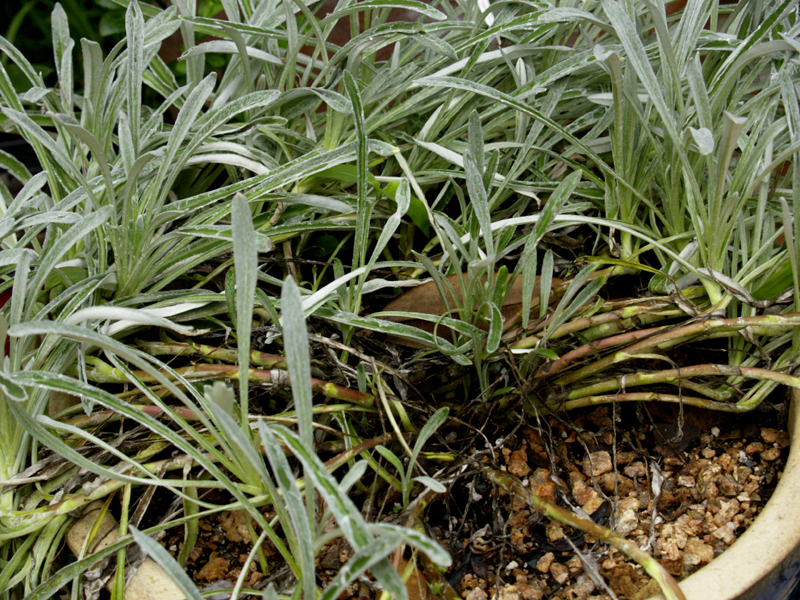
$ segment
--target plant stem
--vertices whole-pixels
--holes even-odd
[[[758,329],[760,335],[765,333],[774,335],[800,325],[800,313],[790,313],[789,314],[721,319],[713,318],[696,321],[684,326],[663,331],[664,327],[629,333],[585,345],[573,351],[551,364],[548,374],[561,369],[569,362],[602,348],[614,346],[630,341],[641,340],[622,351],[617,352],[555,380],[556,385],[566,386],[602,371],[612,366],[653,350],[665,350],[693,339],[712,336],[716,334],[740,331],[749,327]]]
[[[141,349],[146,351],[153,356],[161,355],[199,357],[210,360],[218,360],[223,362],[232,363],[236,362],[239,352],[235,349],[228,349],[190,342],[186,343],[178,342],[158,342],[140,341],[136,343]],[[286,357],[259,352],[254,350],[250,352],[250,362],[263,368],[276,369],[287,369]]]
[[[488,479],[494,484],[523,500],[530,506],[543,515],[552,520],[575,528],[606,542],[642,566],[647,573],[656,580],[665,596],[669,600],[686,600],[685,596],[672,577],[652,556],[641,550],[635,545],[613,531],[589,520],[578,516],[569,511],[547,501],[523,486],[517,479],[506,473],[492,469],[487,469],[485,473]]]
[[[653,392],[643,392],[641,393],[612,394],[589,396],[566,402],[559,406],[559,410],[572,410],[585,407],[620,402],[667,402],[688,405],[706,409],[732,413],[746,413],[754,407],[745,407],[735,403],[721,402],[690,396],[669,394]]]
[[[234,365],[210,364],[197,364],[173,370],[174,372],[192,381],[200,381],[220,379],[236,379],[239,375],[239,368]],[[327,397],[369,407],[373,406],[374,399],[372,395],[314,378],[310,378],[312,390]],[[121,372],[96,357],[87,356],[86,361],[91,368],[87,369],[87,377],[92,381],[102,383],[128,383],[127,377]],[[250,381],[262,383],[271,383],[277,386],[282,387],[290,385],[290,379],[288,374],[282,370],[248,369],[248,377]],[[156,381],[155,377],[142,371],[135,371],[136,376],[145,383],[151,383]],[[175,379],[170,372],[162,371],[163,375],[173,380]]]
[[[581,388],[570,391],[567,396],[568,401],[586,396],[595,395],[614,390],[624,390],[629,387],[659,383],[669,383],[697,391],[715,400],[720,401],[730,398],[734,392],[732,386],[724,391],[694,384],[683,379],[694,377],[717,376],[737,377],[760,380],[768,380],[791,387],[800,388],[800,377],[795,377],[787,374],[765,369],[722,364],[704,364],[650,373],[636,373],[619,376]]]

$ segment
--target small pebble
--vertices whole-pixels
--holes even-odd
[[[596,452],[593,452],[583,459],[583,471],[587,476],[598,477],[611,471],[613,467],[610,454],[606,451],[600,451]]]
[[[474,588],[467,593],[464,597],[465,600],[487,600],[488,597],[486,592],[481,588]]]
[[[631,463],[624,468],[624,474],[631,478],[641,478],[646,476],[647,470],[645,464],[641,461],[636,461]]]
[[[560,524],[551,522],[546,527],[546,536],[549,542],[555,542],[564,538],[564,533],[562,528]]]
[[[775,429],[771,428],[762,428],[760,434],[761,432],[761,439],[766,443],[771,444],[776,442],[779,435],[779,431]]]
[[[569,571],[565,565],[555,562],[550,566],[550,573],[557,583],[561,584],[565,583],[569,576]]]
[[[765,448],[764,444],[760,442],[754,442],[747,445],[744,450],[746,454],[752,454],[762,452]]]
[[[538,560],[536,567],[537,570],[543,573],[547,573],[549,570],[555,559],[553,552],[548,552]]]

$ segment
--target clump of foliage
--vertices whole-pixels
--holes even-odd
[[[259,529],[250,559],[266,563],[262,543],[272,543],[294,575],[293,596],[315,596],[314,555],[328,539],[312,502],[318,494],[356,554],[323,595],[330,598],[366,569],[397,597],[406,591],[383,556],[406,543],[445,565],[445,551],[413,530],[366,522],[346,493],[369,468],[402,494],[402,510],[418,516],[422,505],[409,501],[413,485],[435,492],[442,484],[424,472],[406,438],[427,415],[408,415],[387,365],[359,349],[363,335],[409,341],[474,373],[478,398],[523,399],[531,414],[632,399],[677,402],[730,411],[752,410],[778,385],[800,386],[793,371],[800,346],[799,240],[791,215],[800,213],[797,13],[791,1],[722,5],[710,0],[692,0],[669,16],[663,3],[562,2],[557,5],[341,1],[327,17],[316,3],[222,0],[225,19],[199,14],[194,2],[174,0],[168,9],[123,0],[125,36],[107,53],[91,39],[75,40],[66,10],[56,3],[51,19],[56,86],[49,86],[24,54],[0,37],[0,106],[3,128],[28,140],[42,169],[35,174],[10,154],[0,153],[0,162],[22,188],[0,183],[0,292],[13,292],[1,315],[7,348],[0,380],[0,529],[0,594],[45,599],[94,565],[97,555],[48,572],[72,510],[114,493],[128,508],[133,488],[166,488],[183,509],[145,532],[185,527],[184,563],[197,535],[197,519],[223,510],[245,509]],[[444,311],[363,314],[373,293],[414,283],[429,276],[445,301]],[[723,339],[728,363],[675,365],[673,347]],[[335,367],[310,368],[305,319],[334,334]],[[291,392],[272,413],[254,407],[255,383],[279,390],[291,380]],[[311,450],[333,427],[346,443],[326,467]],[[108,424],[123,418],[143,425],[149,437],[120,437]],[[178,36],[184,52],[176,65],[158,54],[166,39]],[[379,409],[387,416],[395,435],[379,435],[365,425]],[[54,391],[74,396],[80,403],[59,413],[47,410]],[[197,488],[228,490],[232,502],[217,504],[203,499]],[[634,282],[647,291],[621,300],[613,282]],[[120,541],[102,552],[123,554],[131,539],[126,515]],[[521,288],[519,306],[510,312],[508,294],[515,284]],[[348,31],[342,46],[327,40],[343,25]],[[327,472],[346,464],[350,469],[339,483]],[[271,523],[260,509],[269,503],[278,515]],[[279,441],[292,449],[292,464],[279,452]],[[393,439],[410,464],[385,447]],[[406,10],[405,20],[392,20],[392,7]],[[425,329],[401,320],[412,318],[434,324]],[[303,470],[302,490],[291,465]],[[297,423],[296,432],[273,423]],[[220,381],[238,382],[236,393]]]

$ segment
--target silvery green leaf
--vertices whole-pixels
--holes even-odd
[[[357,153],[356,158],[357,178],[356,182],[357,188],[357,205],[353,259],[352,267],[357,268],[363,266],[366,260],[366,248],[371,211],[367,201],[368,175],[367,177],[368,140],[364,122],[365,118],[361,93],[355,79],[349,71],[344,71],[344,78],[345,87],[353,107],[353,116],[356,132]]]
[[[184,166],[190,166],[198,164],[222,164],[234,167],[239,167],[250,171],[255,174],[263,174],[269,172],[269,168],[259,161],[250,159],[234,153],[207,153],[197,154],[189,158],[184,162]]]
[[[439,543],[420,532],[414,529],[402,527],[388,523],[387,522],[370,524],[368,527],[371,532],[377,536],[393,533],[401,537],[404,543],[423,552],[436,564],[444,568],[449,567],[452,563],[452,559],[449,554]]]
[[[324,304],[328,298],[334,296],[339,288],[347,282],[369,271],[365,266],[351,271],[319,289],[315,292],[303,298],[303,309],[305,314],[314,314],[318,308]],[[416,267],[417,263],[402,261],[386,261],[371,265],[373,269],[386,268],[405,266],[412,266]]]
[[[354,208],[349,204],[340,200],[324,196],[309,194],[292,194],[284,197],[283,201],[289,203],[294,203],[303,204],[314,207],[341,213],[347,213],[354,212]]]
[[[7,399],[18,402],[23,402],[27,400],[28,396],[23,387],[22,387],[12,380],[7,377],[4,373],[0,372],[0,391],[5,399]],[[5,332],[4,330],[2,337],[3,343],[5,340]]]
[[[339,483],[339,488],[342,493],[348,493],[351,487],[361,480],[369,466],[369,463],[365,460],[359,460],[353,464],[352,468],[348,471]]]
[[[64,232],[59,240],[59,244],[44,256],[40,257],[41,261],[33,275],[30,287],[37,293],[52,270],[61,260],[64,255],[80,240],[93,231],[104,224],[112,214],[112,206],[104,206],[95,211],[88,214]],[[36,304],[30,303],[24,311],[24,318],[29,319]]]
[[[488,334],[486,340],[486,353],[493,353],[497,351],[500,343],[503,331],[503,318],[500,310],[494,302],[487,303],[490,311],[490,321]]]
[[[144,59],[144,19],[138,2],[131,2],[126,11],[125,22],[127,42],[127,59],[125,67],[125,80],[126,94],[125,98],[131,131],[132,144],[135,154],[138,154],[140,142],[139,135],[141,110],[142,106],[141,96],[142,92],[142,74],[145,68]]]
[[[236,282],[236,323],[239,372],[239,390],[242,414],[243,427],[248,426],[244,422],[248,413],[249,363],[254,296],[257,279],[258,259],[251,213],[249,204],[241,194],[236,194],[232,200],[231,222]]]
[[[228,416],[234,417],[234,412],[235,398],[233,390],[221,381],[216,381],[211,385],[205,387],[204,394],[210,405],[220,407]]]
[[[478,163],[469,149],[464,156],[464,162],[467,184],[471,205],[474,211],[480,227],[480,232],[485,242],[486,252],[490,257],[494,255],[494,240],[492,235],[490,210],[486,190],[484,186],[482,174],[479,169]]]
[[[610,0],[603,0],[602,5],[616,31],[625,50],[627,59],[631,62],[649,97],[661,118],[661,123],[674,144],[680,143],[677,127],[677,114],[668,106],[658,79],[648,58],[647,53],[633,23],[624,9],[616,3]]]
[[[285,504],[285,511],[288,515],[288,521],[286,515],[281,515],[281,520],[284,528],[290,528],[294,538],[294,549],[301,571],[301,584],[303,588],[305,598],[313,598],[316,587],[313,541],[313,532],[316,527],[316,523],[309,520],[309,514],[314,514],[307,511],[304,501],[295,477],[279,443],[267,424],[260,420],[259,424],[260,438],[282,496],[274,498],[274,503],[280,503]],[[313,497],[308,495],[308,488],[306,488],[307,498]]]
[[[108,305],[91,307],[77,311],[64,320],[66,324],[75,325],[90,320],[113,320],[117,322],[105,328],[104,334],[112,335],[132,326],[139,325],[144,325],[167,328],[183,335],[196,335],[207,332],[207,330],[198,330],[185,326],[177,324],[163,317],[162,315],[174,315],[203,306],[203,303],[185,303],[181,305],[150,309],[137,309]]]
[[[710,155],[714,149],[714,142],[713,133],[708,129],[704,127],[697,129],[693,127],[689,127],[689,130],[696,144],[701,155]]]
[[[183,567],[181,567],[165,548],[149,536],[139,531],[136,527],[130,526],[130,531],[135,541],[155,562],[159,564],[185,595],[188,600],[203,600],[203,597]]]
[[[435,479],[431,477],[427,476],[415,476],[412,480],[420,483],[429,489],[437,493],[444,493],[448,490],[442,483]]]
[[[380,445],[375,447],[375,449],[381,456],[391,463],[396,470],[401,480],[405,481],[405,470],[399,457],[389,449],[384,446]]]
[[[434,414],[429,417],[417,436],[410,463],[411,465],[415,464],[419,454],[427,440],[432,436],[445,421],[449,415],[449,407],[440,407]]]
[[[332,20],[337,20],[342,16],[355,12],[360,12],[369,9],[397,8],[416,12],[436,21],[440,21],[447,18],[445,14],[423,2],[416,0],[366,0],[357,4],[344,5],[326,17]]]
[[[185,60],[199,55],[211,53],[230,54],[238,54],[239,50],[233,41],[221,40],[212,40],[197,45],[184,52],[180,59]],[[278,57],[267,52],[251,46],[245,48],[247,56],[271,64],[279,66],[284,66],[283,61]]]
[[[304,443],[311,447],[313,446],[313,412],[312,393],[310,379],[311,375],[310,356],[305,319],[299,289],[290,276],[285,281],[281,296],[282,325],[284,334],[284,343],[298,420],[300,436]]]
[[[458,60],[458,57],[453,47],[446,41],[434,35],[429,35],[425,33],[420,33],[415,38],[419,43],[452,60]]]
[[[20,100],[27,103],[36,104],[49,93],[52,91],[50,89],[36,86],[33,86],[27,90],[19,96]]]
[[[282,439],[292,452],[303,464],[306,476],[306,485],[313,483],[315,490],[321,495],[343,533],[354,549],[359,550],[368,544],[372,539],[364,519],[360,511],[349,497],[342,493],[337,482],[327,470],[318,456],[302,442],[297,434],[280,425],[276,425],[272,429],[276,435]]]
[[[367,266],[369,268],[373,266],[389,242],[399,226],[402,218],[408,210],[410,203],[410,187],[407,179],[403,178],[400,182],[396,196],[397,200],[397,210],[387,221],[381,233],[373,251]]]
[[[76,181],[81,181],[83,177],[80,171],[62,146],[57,143],[43,128],[32,120],[27,114],[8,108],[0,108],[5,115],[12,121],[30,138],[47,150],[50,156],[64,172]]]
[[[372,572],[384,587],[386,592],[392,594],[398,600],[408,600],[408,593],[405,586],[397,573],[385,557],[402,543],[402,538],[394,532],[382,534],[357,550],[339,571],[322,593],[320,600],[334,600],[339,597],[347,586],[368,570],[377,568],[381,562],[388,564],[388,568],[381,571],[383,577],[379,577],[378,573]]]

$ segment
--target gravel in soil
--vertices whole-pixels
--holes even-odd
[[[617,531],[641,548],[648,550],[678,579],[688,576],[728,548],[759,514],[780,476],[789,443],[788,434],[778,426],[775,410],[768,421],[763,413],[740,418],[688,408],[679,422],[661,406],[600,407],[564,421],[553,416],[520,426],[511,436],[498,439],[492,449],[474,447],[464,454],[478,459],[468,473],[455,478],[448,492],[431,504],[427,514],[428,531],[453,554],[454,566],[443,577],[465,600],[567,600],[644,599],[658,591],[643,570],[614,549],[585,534],[546,520],[520,499],[490,485],[480,473],[480,464],[495,465],[520,479],[537,494]],[[201,521],[199,538],[186,567],[201,590],[228,590],[245,567],[247,587],[260,589],[270,581],[291,585],[290,577],[279,568],[280,558],[266,546],[266,557],[273,570],[265,572],[257,560],[245,565],[252,537],[242,512],[226,512]],[[352,553],[346,543],[336,539],[318,554],[318,576],[322,585],[331,579]],[[409,591],[414,600],[434,598],[421,569],[414,569]],[[365,579],[351,586],[341,597],[365,599],[379,596],[371,581]],[[178,554],[182,533],[167,538],[167,548]],[[387,498],[384,504],[390,508],[397,498]]]
[[[499,449],[502,467],[538,495],[611,528],[650,553],[678,580],[691,574],[727,549],[758,515],[779,479],[789,441],[787,432],[747,419],[736,419],[703,411],[686,411],[680,437],[677,424],[662,419],[670,413],[651,406],[651,414],[638,414],[649,421],[634,429],[616,427],[609,408],[598,408],[568,423],[548,418],[546,436],[541,428],[525,426]],[[582,533],[544,519],[519,498],[495,490],[475,494],[476,480],[466,492],[472,496],[450,541],[456,564],[450,583],[468,600],[483,600],[491,596],[504,600],[646,598],[660,591],[641,568],[618,551]]]

